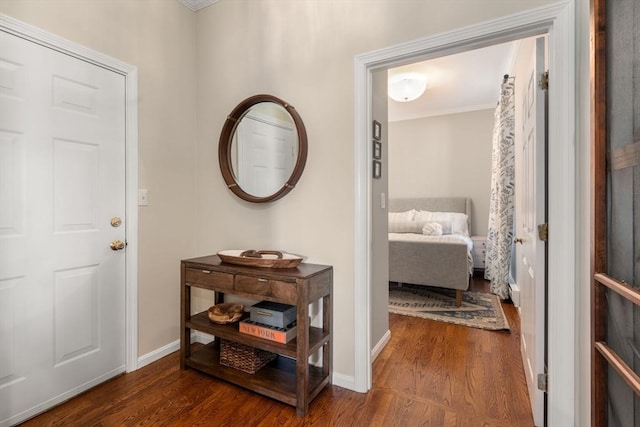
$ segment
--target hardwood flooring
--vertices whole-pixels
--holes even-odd
[[[307,417],[297,418],[294,408],[228,384],[192,370],[180,371],[177,352],[139,370],[111,380],[27,422],[23,426],[198,426],[430,426],[434,427],[455,426],[528,427],[533,425],[519,347],[519,322],[514,305],[503,303],[512,333],[492,332],[399,315],[390,314],[391,340],[375,361],[373,369],[373,387],[366,395],[335,386],[328,387],[312,402]],[[485,281],[475,278],[471,289],[478,291],[488,288]]]

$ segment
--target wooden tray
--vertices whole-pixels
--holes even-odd
[[[224,250],[217,253],[221,260],[225,262],[237,265],[270,268],[295,268],[301,263],[302,257],[277,251],[263,250]]]

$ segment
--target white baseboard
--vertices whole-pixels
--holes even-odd
[[[168,344],[139,357],[137,363],[137,369],[141,368],[158,360],[180,349],[180,340],[176,340]],[[193,331],[191,337],[191,343],[198,342],[198,343],[207,344],[213,341],[214,337],[210,335],[197,331]]]
[[[180,349],[180,340],[178,339],[164,346],[150,352],[144,355],[138,357],[137,366],[137,370],[160,359]]]
[[[214,341],[215,337],[211,335],[198,331],[192,331],[191,339],[191,343],[197,342],[205,345],[210,343],[210,342]]]
[[[371,352],[371,362],[373,363],[382,351],[386,346],[390,340],[391,336],[391,334],[390,330],[387,330],[387,331],[384,335],[374,347]]]
[[[356,392],[355,378],[353,376],[349,376],[335,372],[333,372],[332,377],[332,383],[333,385],[348,389]]]
[[[332,377],[332,383],[333,385],[348,389],[353,391],[360,392],[356,386],[355,380],[355,376],[349,376],[335,372],[333,372]],[[378,342],[371,351],[371,361],[372,363],[379,355],[388,343],[391,337],[391,333],[389,329],[384,335]]]

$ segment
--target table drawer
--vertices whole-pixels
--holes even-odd
[[[235,275],[235,290],[237,291],[272,297],[292,302],[295,302],[297,297],[296,284],[293,282],[288,282],[272,280],[265,278],[254,277],[241,275]]]
[[[186,268],[185,277],[185,282],[189,284],[210,288],[213,287],[223,289],[233,289],[233,274],[223,273],[206,270]]]

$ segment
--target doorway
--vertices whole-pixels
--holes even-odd
[[[568,337],[575,336],[574,305],[575,249],[574,245],[575,225],[573,220],[575,213],[574,163],[575,149],[573,142],[575,95],[573,87],[574,61],[572,38],[573,30],[573,4],[568,2],[531,11],[451,32],[357,56],[355,60],[355,128],[356,214],[355,244],[356,250],[355,299],[368,304],[355,304],[355,358],[355,389],[366,392],[371,386],[371,356],[370,329],[372,290],[370,241],[372,228],[370,211],[372,204],[370,169],[371,148],[367,141],[371,140],[371,75],[374,71],[412,62],[451,54],[492,44],[548,33],[550,50],[549,67],[555,70],[549,102],[550,116],[556,118],[549,126],[550,153],[549,172],[550,189],[549,196],[549,227],[554,230],[553,240],[549,247],[549,273],[550,279],[549,312],[549,424],[572,425],[575,411],[566,409],[575,407],[574,391],[575,373],[560,366],[574,366],[575,350]]]
[[[389,69],[390,82],[399,73],[419,73],[425,76],[428,83],[426,93],[412,102],[399,102],[389,99],[387,158],[389,207],[399,198],[448,197],[465,197],[471,201],[469,238],[473,240],[476,274],[484,275],[484,257],[481,249],[488,235],[504,235],[503,250],[493,249],[494,261],[498,252],[505,255],[489,274],[493,292],[507,299],[509,294],[509,278],[513,278],[522,291],[518,300],[520,329],[515,332],[522,346],[522,360],[536,425],[543,425],[544,411],[544,393],[538,389],[537,375],[544,373],[545,335],[544,286],[545,259],[535,248],[545,248],[533,230],[546,221],[544,149],[545,145],[543,91],[537,87],[544,70],[545,37],[517,40]],[[499,164],[507,166],[500,174],[492,173],[492,158],[494,133],[497,119],[496,101],[509,99],[513,110],[512,120],[499,120],[512,123],[512,130],[505,137],[513,144],[509,151],[501,150],[501,155],[512,159]],[[505,224],[505,217],[491,221],[497,231],[488,232],[490,201],[495,195],[494,182],[503,182],[506,189],[515,189],[511,202],[515,235]],[[378,315],[372,326],[372,340],[376,348],[382,347],[378,340],[387,329],[381,330]],[[374,232],[372,244],[375,257],[379,247],[388,244],[385,237]],[[376,273],[373,277],[374,289],[385,284]],[[375,291],[372,302],[377,313],[385,308],[378,304]],[[390,271],[398,270],[392,256]],[[500,88],[501,84],[514,88],[512,92]],[[374,98],[385,95],[374,89]],[[374,186],[374,211],[377,210]]]

